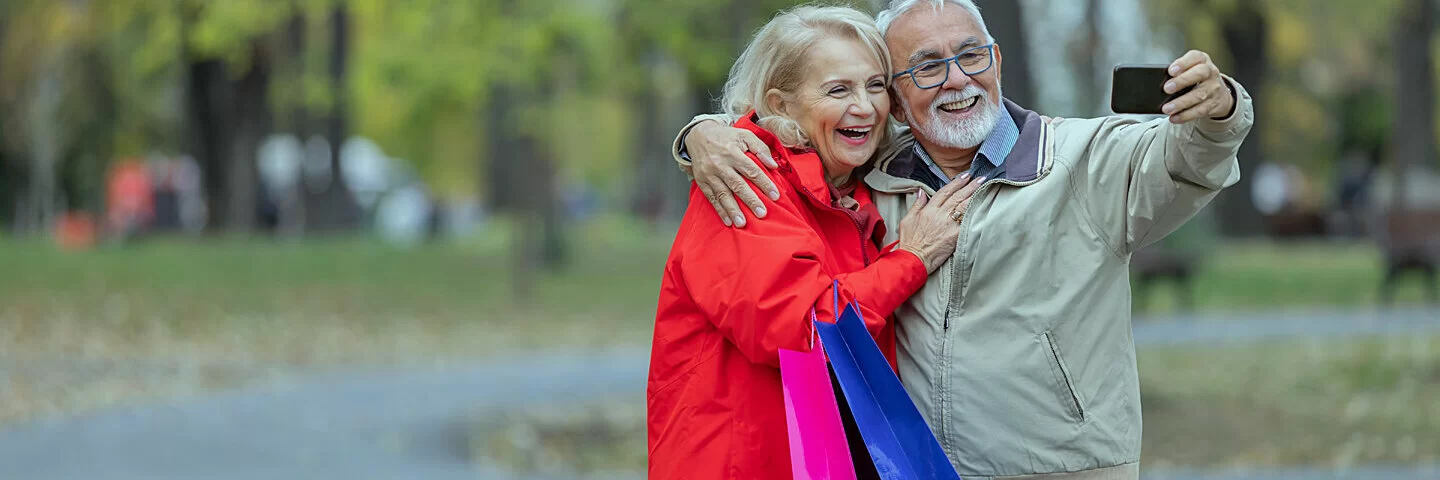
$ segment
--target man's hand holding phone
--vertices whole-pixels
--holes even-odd
[[[1198,50],[1192,50],[1167,66],[1120,66],[1115,69],[1112,96],[1112,108],[1116,113],[1159,114],[1168,115],[1171,123],[1182,124],[1203,118],[1220,119],[1229,117],[1233,112],[1235,104],[1235,93],[1222,77],[1219,69],[1208,54]]]

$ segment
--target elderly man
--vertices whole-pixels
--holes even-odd
[[[1168,235],[1240,177],[1236,153],[1253,123],[1252,101],[1241,85],[1222,75],[1206,54],[1193,50],[1171,64],[1167,93],[1194,89],[1162,107],[1169,117],[1142,123],[1122,118],[1054,119],[1041,116],[1001,97],[1002,51],[988,31],[978,8],[969,0],[897,0],[877,18],[892,56],[894,118],[910,127],[865,177],[885,220],[895,225],[920,191],[933,192],[949,182],[977,178],[984,182],[963,211],[952,212],[962,233],[954,255],[898,313],[899,376],[960,474],[968,478],[1138,479],[1142,422],[1127,266],[1133,252]],[[677,159],[694,177],[718,211],[740,229],[749,221],[764,221],[764,204],[754,192],[774,193],[770,180],[745,152],[753,152],[769,166],[767,150],[747,133],[723,125],[728,119],[702,115],[677,138]],[[754,214],[748,220],[732,196],[733,191]]]

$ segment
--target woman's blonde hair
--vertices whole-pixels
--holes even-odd
[[[797,122],[773,112],[765,98],[769,90],[774,89],[790,94],[796,91],[805,74],[807,52],[822,40],[834,38],[854,40],[868,47],[884,73],[889,71],[890,57],[883,38],[871,17],[857,10],[846,7],[806,5],[783,11],[759,30],[732,67],[723,92],[722,107],[726,113],[738,116],[756,110],[761,127],[776,135],[783,144],[792,147],[809,146],[809,140]],[[890,75],[884,75],[886,87],[890,86]]]

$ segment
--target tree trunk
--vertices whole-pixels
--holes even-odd
[[[235,134],[227,178],[228,231],[247,234],[252,232],[256,226],[259,188],[257,161],[258,146],[270,131],[271,115],[269,106],[270,56],[257,41],[252,47],[252,59],[250,69],[234,86]]]
[[[18,180],[17,169],[12,166],[8,157],[8,146],[5,129],[0,128],[0,235],[7,230],[13,230],[15,225],[16,208],[19,203],[20,185]],[[5,65],[5,40],[7,36],[7,28],[9,20],[8,6],[0,5],[0,65]],[[4,97],[0,97],[0,111],[11,111],[10,106]]]
[[[500,163],[516,163],[512,159],[525,159],[523,164],[501,169],[503,176],[510,179],[513,187],[507,192],[513,196],[504,202],[506,215],[513,220],[514,230],[510,244],[512,265],[511,278],[516,298],[522,301],[533,300],[538,273],[542,269],[555,269],[564,261],[565,252],[559,205],[556,201],[556,188],[554,163],[537,139],[530,135],[512,132],[503,141],[508,144],[504,149],[514,154],[511,161],[500,159]]]
[[[1396,97],[1394,146],[1391,150],[1393,172],[1396,176],[1394,198],[1391,208],[1397,210],[1405,208],[1405,181],[1408,170],[1413,164],[1428,164],[1436,158],[1434,109],[1435,94],[1433,57],[1430,49],[1435,29],[1435,5],[1430,0],[1407,0],[1398,14],[1394,36],[1395,60],[1397,83],[1395,93]]]
[[[1102,0],[1086,0],[1085,24],[1079,40],[1071,43],[1070,52],[1077,82],[1077,116],[1092,117],[1103,115],[1105,111],[1103,100],[1108,97],[1103,85],[1097,65],[1097,60],[1100,55],[1103,44],[1101,21],[1103,17]]]
[[[22,229],[34,232],[47,232],[57,213],[58,163],[63,141],[59,110],[63,100],[64,52],[51,52],[41,58],[42,64],[28,97],[27,116],[30,152],[30,175],[25,205],[27,209],[22,221]]]
[[[507,212],[516,208],[519,186],[515,183],[518,179],[511,172],[517,169],[522,158],[516,148],[511,113],[514,102],[512,89],[503,87],[494,87],[490,95],[490,106],[485,110],[487,118],[480,124],[487,130],[484,134],[488,142],[486,159],[489,164],[483,164],[475,171],[483,173],[484,177],[479,184],[487,186],[487,201],[496,212]]]
[[[350,18],[345,4],[339,3],[332,9],[330,22],[331,32],[328,72],[333,101],[331,110],[323,116],[318,129],[329,145],[330,169],[329,181],[321,188],[307,191],[307,229],[335,232],[355,229],[359,220],[359,208],[345,183],[340,156],[341,147],[348,133],[348,90],[344,84],[348,65]]]
[[[631,181],[631,213],[653,224],[657,221],[663,207],[662,186],[659,182],[660,170],[662,166],[658,161],[658,153],[655,145],[661,142],[663,137],[661,122],[656,114],[659,98],[652,88],[646,88],[635,94],[631,104],[638,106],[639,122],[635,131],[638,146],[635,150],[635,171]]]
[[[4,129],[0,129],[0,236],[7,231],[13,230],[15,223],[15,216],[20,187],[18,179],[20,172],[11,164],[5,145]],[[0,108],[5,108],[1,104]]]
[[[97,214],[103,210],[105,189],[104,181],[106,168],[115,152],[115,128],[119,116],[118,95],[112,82],[84,82],[89,92],[78,96],[89,114],[85,120],[78,123],[83,127],[79,130],[71,129],[74,141],[67,142],[70,148],[65,158],[74,163],[68,170],[71,176],[67,181],[67,197],[70,208]],[[99,50],[88,50],[84,55],[81,78],[113,78],[113,62]]]
[[[695,109],[685,85],[662,84],[657,79],[665,69],[681,70],[680,66],[662,52],[652,50],[646,63],[649,70],[649,86],[636,93],[632,105],[639,106],[640,125],[636,130],[637,145],[632,202],[632,213],[655,224],[662,221],[678,220],[686,209],[689,181],[674,163],[671,150],[673,138],[690,119]]]
[[[222,100],[229,96],[223,91],[227,86],[228,82],[224,64],[217,60],[192,60],[187,58],[184,84],[185,118],[182,125],[185,131],[185,149],[194,157],[202,172],[202,180],[209,218],[209,224],[219,229],[227,225],[226,162],[229,158],[229,129],[224,125],[229,117]]]
[[[519,131],[513,120],[517,107],[525,103],[517,98],[517,89],[498,85],[492,91],[486,120],[482,124],[486,129],[488,165],[484,165],[476,171],[485,172],[489,203],[498,215],[510,219],[513,228],[509,242],[510,282],[514,298],[523,302],[533,298],[535,288],[539,239],[541,235],[539,219],[529,213],[528,199],[531,195],[527,181],[533,161],[537,155],[536,150]]]
[[[276,206],[278,215],[277,232],[282,237],[298,238],[305,234],[307,213],[304,164],[306,159],[303,146],[313,131],[311,118],[303,102],[294,100],[296,96],[292,94],[282,107],[283,113],[272,118],[279,128],[293,136],[299,146],[299,161],[300,174],[287,191],[278,192],[277,198],[272,199]],[[306,27],[304,17],[295,14],[288,20],[283,33],[274,39],[277,52],[275,64],[276,75],[281,80],[277,83],[287,85],[289,90],[303,89],[305,68],[304,64]]]
[[[1254,2],[1239,2],[1234,13],[1223,21],[1222,34],[1233,62],[1231,68],[1224,70],[1249,90],[1254,98],[1264,98],[1269,66],[1267,49],[1269,34],[1268,24],[1261,6]],[[1264,159],[1263,144],[1263,128],[1259,124],[1249,134],[1239,150],[1238,156],[1241,172],[1241,182],[1221,193],[1216,202],[1219,224],[1222,233],[1229,236],[1257,236],[1264,232],[1262,217],[1252,202],[1253,173]]]
[[[1003,61],[1002,84],[1004,97],[1020,105],[1034,108],[1035,95],[1028,43],[1028,37],[1023,4],[1018,0],[980,0],[976,2],[981,8],[991,35],[995,37],[996,44],[1002,47]]]
[[[175,5],[182,20],[179,24],[179,60],[184,67],[182,83],[182,148],[194,158],[201,171],[204,194],[208,215],[207,230],[214,231],[222,229],[227,225],[226,190],[227,163],[230,153],[231,128],[226,123],[230,116],[226,100],[230,97],[228,75],[225,64],[221,60],[196,58],[190,48],[190,25],[198,16],[199,12],[182,1],[176,1]]]

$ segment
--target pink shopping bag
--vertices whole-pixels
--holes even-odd
[[[823,349],[815,346],[808,353],[782,349],[779,353],[793,476],[795,480],[855,480],[856,476]]]

